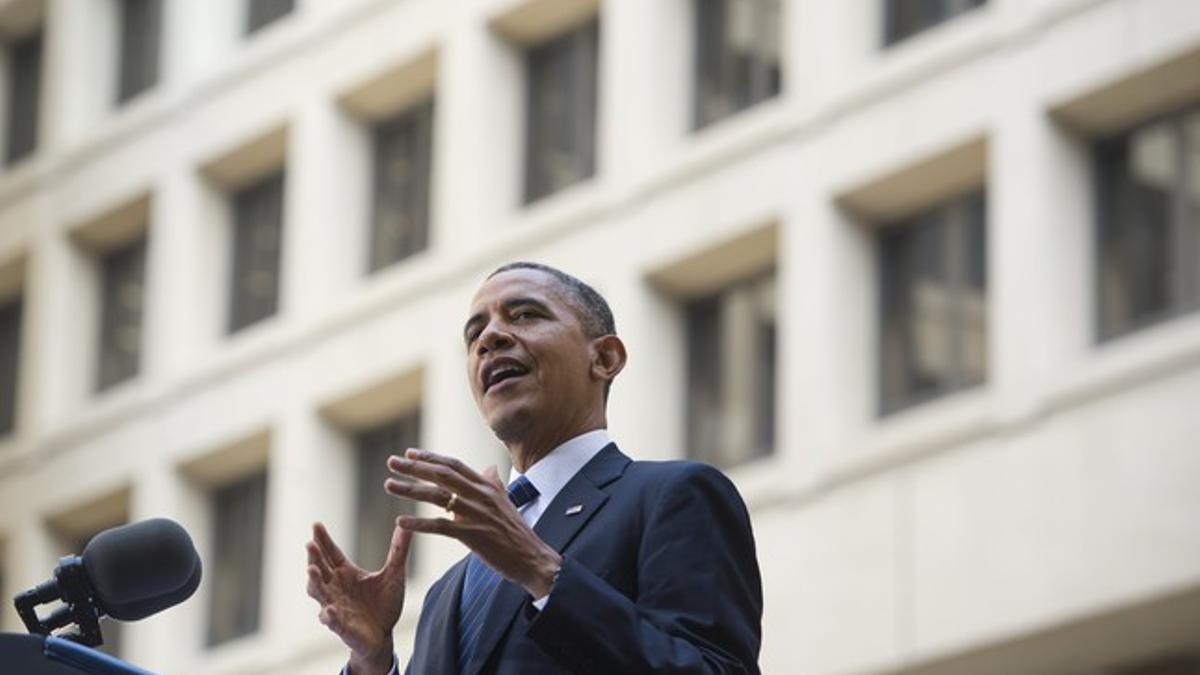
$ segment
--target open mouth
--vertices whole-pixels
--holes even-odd
[[[484,395],[494,387],[503,383],[523,376],[529,373],[529,369],[518,361],[511,359],[499,359],[485,367],[482,376],[482,384]]]

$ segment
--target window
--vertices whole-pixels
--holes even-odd
[[[428,238],[433,113],[433,103],[430,101],[394,119],[378,124],[374,130],[374,181],[369,268],[373,272],[426,249]]]
[[[247,34],[253,33],[291,13],[294,9],[295,0],[248,0],[247,9],[247,19],[246,30]]]
[[[121,0],[120,11],[119,75],[117,97],[118,103],[128,101],[157,83],[159,66],[162,7],[162,0]]]
[[[277,311],[282,237],[282,216],[284,175],[281,171],[240,190],[233,197],[233,239],[230,329],[232,333],[273,315]]]
[[[986,0],[885,0],[885,44],[889,45],[893,44],[984,4]]]
[[[528,95],[525,202],[530,203],[590,177],[594,174],[597,90],[598,22],[594,20],[572,32],[530,49],[526,56]]]
[[[781,13],[779,0],[696,0],[696,50],[695,127],[701,128],[778,94],[781,80],[780,57]]]
[[[39,128],[42,57],[42,35],[40,31],[12,42],[8,46],[9,70],[7,140],[5,151],[5,162],[10,165],[32,154],[36,147]]]
[[[102,275],[99,359],[97,389],[102,390],[135,376],[139,369],[141,349],[146,240],[142,238],[133,243],[104,255],[101,261]]]
[[[717,293],[689,302],[685,309],[687,326],[687,440],[689,456],[724,468],[771,454],[775,445],[776,327],[775,275],[770,274],[731,286]]]
[[[878,236],[881,311],[880,354],[881,368],[881,410],[885,414],[985,381],[987,370],[986,239],[984,194],[976,193],[946,203],[920,215],[882,229]]]
[[[22,304],[19,299],[8,302],[0,307],[0,436],[14,432],[17,410],[16,400],[19,388],[20,345],[22,317]]]
[[[406,448],[418,446],[420,434],[420,412],[413,412],[369,430],[359,433],[356,439],[358,470],[356,520],[356,563],[369,570],[379,569],[386,559],[395,519],[400,514],[415,514],[415,503],[394,497],[384,491],[383,484],[386,479],[394,476],[386,467],[387,456],[394,454],[402,454]],[[414,549],[410,549],[408,569],[410,576],[414,568]]]
[[[207,639],[209,647],[257,632],[259,625],[267,480],[265,473],[260,473],[216,489],[212,494],[214,551],[211,573],[206,572],[212,590]]]
[[[1098,181],[1098,330],[1100,340],[1109,339],[1196,309],[1200,306],[1200,188],[1200,111],[1194,110],[1156,120],[1117,137],[1097,142],[1094,152]]]

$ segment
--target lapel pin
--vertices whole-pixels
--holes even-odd
[[[566,516],[570,516],[578,514],[582,512],[583,508],[583,504],[577,504],[570,507],[566,509],[565,514]]]

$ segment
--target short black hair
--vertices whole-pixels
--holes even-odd
[[[525,269],[543,272],[555,278],[566,292],[568,302],[573,305],[587,337],[594,338],[616,334],[615,321],[611,310],[606,300],[592,287],[576,277],[556,268],[539,263],[523,261],[506,263],[488,275],[488,279],[507,271]]]

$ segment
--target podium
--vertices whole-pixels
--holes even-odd
[[[149,672],[91,648],[58,637],[12,633],[0,633],[0,673],[6,675],[154,675]]]

